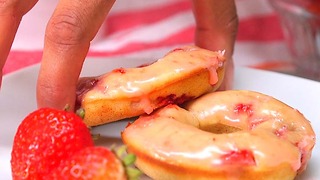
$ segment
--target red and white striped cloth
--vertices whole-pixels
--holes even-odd
[[[124,1],[118,0],[109,15],[93,42],[89,52],[88,57],[109,57],[117,55],[127,55],[147,57],[160,57],[171,48],[186,44],[193,43],[193,35],[195,26],[191,8],[191,4],[190,0],[166,0],[154,1],[136,0]],[[270,6],[267,0],[236,0],[237,8],[240,21],[234,56],[235,64],[239,66],[248,66],[265,69],[276,70],[286,70],[291,67],[289,61],[290,57],[285,45],[281,28],[278,17]],[[52,1],[39,1],[37,5],[23,18],[11,51],[4,69],[4,75],[37,63],[41,61],[44,34],[46,24],[58,1],[50,0]]]

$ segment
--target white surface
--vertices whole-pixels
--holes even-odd
[[[316,133],[320,132],[320,83],[290,76],[271,72],[243,68],[237,67],[235,74],[235,89],[245,89],[258,91],[275,97],[302,112],[311,122]],[[35,88],[39,64],[8,75],[3,78],[3,86],[0,95],[0,159],[0,176],[2,180],[11,179],[10,160],[11,147],[16,129],[21,121],[27,114],[36,109],[35,92]],[[148,63],[142,59],[135,59],[123,57],[103,60],[99,59],[87,59],[82,76],[89,76],[98,75],[117,67],[133,67],[141,64]],[[126,125],[127,121],[122,121],[98,127],[93,130],[99,132],[103,137],[100,144],[104,144],[108,141],[120,142],[119,136],[122,128]],[[309,164],[308,170],[297,179],[312,180],[320,179],[320,171],[316,171],[320,165],[320,147],[316,145],[314,149],[312,158]],[[149,62],[154,60],[150,59]]]

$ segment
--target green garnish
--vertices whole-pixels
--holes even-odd
[[[76,114],[82,119],[84,119],[85,115],[85,110],[82,108],[78,108],[80,109],[76,110]]]
[[[124,170],[126,170],[126,175],[127,173],[128,180],[138,180],[141,175],[143,174],[139,169],[132,167],[128,167]]]
[[[110,148],[122,162],[123,165],[125,169],[126,174],[128,178],[128,180],[138,180],[139,178],[143,173],[138,169],[134,166],[134,164],[136,160],[136,155],[129,153],[127,153],[127,147],[125,146],[121,146],[117,148],[116,149],[114,145]]]
[[[127,166],[133,165],[136,159],[136,156],[133,154],[128,154],[122,159],[124,160],[122,160],[124,165]]]

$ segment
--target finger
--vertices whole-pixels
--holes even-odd
[[[115,0],[76,0],[72,1],[66,0],[60,0],[47,26],[45,39],[45,43],[42,62],[39,74],[37,86],[37,101],[39,107],[43,107],[64,108],[67,104],[71,106],[71,110],[74,107],[76,86],[81,70],[82,66],[90,45],[90,43],[96,34]]]
[[[232,59],[238,26],[238,18],[235,4],[234,0],[193,0],[193,9],[196,22],[195,44],[203,48],[216,51],[217,50],[225,50],[225,55],[227,60],[225,63],[225,71],[224,75],[223,82],[218,90],[224,90],[232,88],[234,72],[233,59]]]
[[[232,56],[237,32],[238,28],[238,19],[234,0],[193,0],[193,9],[196,22],[195,43],[201,47],[206,48],[212,50],[226,50],[226,54],[229,59]]]
[[[1,88],[2,70],[3,68],[6,60],[9,53],[15,36],[20,23],[23,16],[25,14],[36,4],[37,0],[0,0],[0,86]]]

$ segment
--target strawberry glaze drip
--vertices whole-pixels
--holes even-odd
[[[124,74],[126,73],[126,69],[124,68],[117,68],[119,69],[115,69],[111,72]]]
[[[234,108],[234,112],[238,114],[245,113],[249,116],[252,116],[253,115],[252,104],[245,104],[239,103],[241,104],[237,104]]]
[[[164,106],[170,104],[181,104],[189,100],[194,99],[194,97],[190,96],[186,96],[184,93],[183,95],[178,97],[178,96],[174,94],[171,94],[165,97],[158,97],[157,100],[159,103],[157,103],[161,106]]]
[[[238,150],[234,151],[231,151],[221,156],[222,162],[225,164],[240,164],[253,166],[256,165],[255,159],[253,154],[252,151],[246,150]]]

